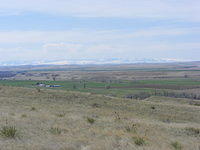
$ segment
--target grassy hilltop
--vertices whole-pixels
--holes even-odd
[[[113,149],[120,150],[178,150],[199,150],[200,146],[200,107],[197,105],[192,105],[191,100],[153,96],[143,100],[125,99],[87,93],[71,92],[63,90],[38,89],[34,88],[19,87],[1,86],[0,89],[0,120],[0,145],[1,149],[32,150],[99,150],[109,150]]]

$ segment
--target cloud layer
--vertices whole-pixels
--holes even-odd
[[[199,15],[195,15],[200,13],[200,0],[175,0],[177,1],[171,0],[139,0],[141,1],[135,0],[103,0],[99,1],[95,0],[40,0],[9,0],[3,1],[1,0],[0,11],[1,14],[16,14],[28,12],[36,12],[47,13],[57,15],[73,16],[86,17],[114,17],[137,18],[141,17],[146,18],[166,18],[183,19],[196,20],[200,21]]]
[[[165,53],[166,54],[162,56],[167,56],[171,57],[175,54],[176,58],[187,57],[191,58],[193,54],[187,54],[187,51],[195,51],[199,50],[200,45],[198,41],[193,40],[189,42],[184,42],[184,36],[190,36],[199,35],[199,28],[170,28],[166,29],[158,28],[153,28],[151,29],[138,31],[124,30],[103,31],[83,30],[55,31],[18,31],[0,32],[0,44],[5,46],[1,50],[3,54],[0,57],[1,60],[6,60],[13,59],[13,57],[30,60],[38,59],[53,60],[75,59],[78,58],[82,59],[87,58],[95,59],[106,58],[113,58],[111,57],[120,58],[122,57],[127,58],[150,57],[151,58],[155,57],[157,58]],[[182,53],[181,57],[176,54],[180,54]],[[172,42],[171,39],[176,39]],[[196,53],[196,58],[198,55]],[[10,56],[15,55],[12,57]]]
[[[200,14],[200,0],[140,0],[61,0],[0,0],[0,26],[0,61],[8,61],[27,60],[31,61],[38,60],[52,60],[83,59],[122,58],[128,59],[135,58],[166,58],[191,59],[198,60],[200,57]]]

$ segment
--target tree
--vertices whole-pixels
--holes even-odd
[[[86,83],[83,84],[85,90],[86,87]]]
[[[106,89],[110,89],[112,87],[110,85],[106,85],[105,87]]]
[[[74,83],[73,88],[74,89],[76,89],[76,85]]]
[[[57,74],[53,74],[52,77],[53,81],[56,81],[56,77],[60,76]]]

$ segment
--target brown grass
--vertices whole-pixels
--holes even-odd
[[[0,125],[11,124],[17,128],[20,132],[20,139],[6,139],[0,136],[0,147],[4,150],[27,150],[25,149],[34,150],[64,150],[68,149],[75,150],[110,150],[114,149],[123,150],[168,150],[173,149],[172,143],[177,141],[180,143],[183,150],[199,150],[200,145],[198,136],[192,136],[185,131],[189,128],[200,129],[200,111],[199,107],[191,105],[186,101],[177,100],[172,98],[163,99],[162,97],[155,97],[145,101],[131,100],[127,100],[116,98],[109,98],[104,96],[87,93],[70,92],[51,90],[43,90],[42,92],[38,92],[34,89],[7,87],[3,86],[0,92]],[[94,119],[95,121],[92,125],[87,121],[87,117]],[[29,111],[34,106],[37,111]],[[57,114],[66,114],[60,118]],[[98,104],[99,107],[93,107],[94,104]],[[196,133],[196,129],[189,132]],[[157,109],[151,109],[152,105]]]

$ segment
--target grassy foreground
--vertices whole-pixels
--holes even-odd
[[[178,99],[159,97],[152,97],[143,101],[114,98],[94,94],[86,93],[72,92],[61,90],[56,90],[42,89],[39,91],[33,88],[12,87],[2,86],[0,90],[0,149],[11,150],[87,150],[171,150],[199,150],[200,146],[200,106],[190,105],[190,100],[184,99]]]

